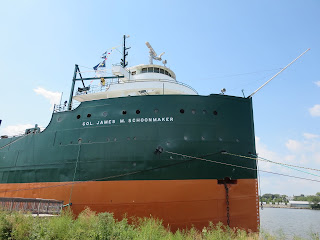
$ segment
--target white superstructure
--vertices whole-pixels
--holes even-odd
[[[77,92],[73,99],[81,102],[101,99],[145,95],[165,95],[170,94],[195,95],[199,94],[194,89],[184,84],[177,82],[174,72],[168,68],[164,66],[150,64],[148,65],[139,65],[125,69],[121,66],[113,66],[112,71],[113,75],[121,77],[115,82],[109,82],[104,86],[98,87],[88,91]]]
[[[113,78],[109,81],[106,82],[102,76],[101,81],[101,86],[86,88],[86,90],[79,88],[77,94],[72,98],[80,102],[88,101],[111,98],[145,95],[169,95],[167,94],[176,95],[198,95],[198,93],[192,88],[182,83],[177,82],[175,74],[172,70],[165,66],[158,65],[153,64],[153,60],[162,61],[161,56],[165,53],[162,53],[158,56],[148,42],[145,42],[149,49],[150,57],[150,63],[134,66],[126,69],[126,64],[118,65],[112,67]],[[164,65],[168,62],[163,60]],[[124,44],[124,51],[127,49]],[[125,53],[123,59],[128,53]]]

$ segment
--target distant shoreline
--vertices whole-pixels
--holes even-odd
[[[263,204],[263,208],[281,208],[296,209],[308,209],[312,210],[311,208],[307,207],[292,207],[288,205],[268,204]],[[260,206],[261,208],[261,203]]]

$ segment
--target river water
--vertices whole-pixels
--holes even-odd
[[[318,239],[312,236],[312,234],[317,234],[320,238],[320,210],[298,209],[276,208],[265,208],[262,210],[260,210],[260,225],[262,230],[273,235],[280,239],[282,235],[287,237],[284,239],[292,239],[296,236],[301,237],[305,239]]]

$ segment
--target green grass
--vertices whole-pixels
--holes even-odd
[[[57,240],[61,239],[76,240],[84,239],[127,240],[135,239],[140,240],[154,240],[158,239],[171,240],[214,240],[218,239],[224,240],[237,239],[262,240],[285,239],[285,237],[280,235],[275,237],[261,231],[260,235],[257,233],[248,233],[239,229],[231,229],[220,224],[215,225],[211,224],[207,227],[200,231],[193,228],[186,230],[179,230],[173,233],[163,226],[160,220],[152,218],[132,218],[129,223],[127,218],[125,217],[120,221],[115,220],[112,213],[97,213],[86,208],[76,219],[70,210],[66,208],[60,216],[52,217],[33,217],[29,214],[15,213],[11,213],[4,211],[0,211],[0,239],[12,239],[16,240],[25,239],[34,239]],[[318,239],[316,235],[314,239]]]

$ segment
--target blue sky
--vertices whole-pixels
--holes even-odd
[[[131,35],[127,43],[131,47],[128,58],[129,66],[148,62],[148,50],[144,42],[149,41],[158,53],[166,52],[163,58],[168,60],[168,65],[176,74],[177,80],[192,86],[202,95],[213,93],[219,93],[222,88],[226,88],[229,95],[242,96],[242,88],[247,96],[309,47],[311,50],[253,97],[255,128],[257,139],[257,151],[260,156],[268,159],[320,169],[320,76],[319,72],[320,52],[319,44],[320,0],[248,1],[229,1],[89,1],[2,1],[0,9],[0,79],[1,87],[0,118],[2,122],[0,134],[12,134],[24,127],[37,123],[45,128],[51,117],[52,109],[51,102],[60,100],[59,93],[63,92],[63,100],[67,100],[75,64],[92,67],[100,61],[101,54],[107,49],[121,44],[123,34]],[[288,178],[267,174],[261,174],[261,193],[306,194],[314,194],[320,191],[320,183]],[[320,177],[300,173],[287,168],[279,167],[261,162],[261,169],[320,180]],[[121,55],[115,51],[106,66],[119,61]],[[320,176],[320,172],[313,173]]]

